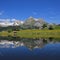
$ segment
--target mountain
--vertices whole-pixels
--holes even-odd
[[[0,27],[4,27],[11,26],[17,26],[24,25],[24,27],[29,28],[40,27],[38,28],[42,27],[42,25],[46,23],[43,19],[39,18],[39,19],[32,17],[30,17],[28,18],[24,21],[13,19],[0,19]]]
[[[46,23],[44,20],[39,18],[39,19],[31,17],[29,17],[26,21],[25,19],[24,25],[30,28],[33,27],[37,27],[41,28],[43,25],[44,24]]]
[[[0,19],[0,27],[4,27],[11,26],[18,26],[24,23],[24,22],[19,20],[13,19]]]
[[[29,17],[29,18],[25,20],[24,25],[28,26],[26,25],[32,25],[36,22],[35,21],[33,17]]]

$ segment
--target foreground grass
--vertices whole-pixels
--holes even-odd
[[[17,36],[21,37],[22,38],[42,38],[40,37],[45,38],[51,37],[60,38],[60,30],[22,30],[17,32]]]
[[[37,30],[21,30],[16,32],[16,36],[22,38],[35,38],[33,39],[38,38],[42,38],[40,37],[45,38],[53,37],[56,38],[60,38],[60,30],[39,30],[35,29]],[[9,33],[10,32],[4,31],[2,32],[0,32],[0,36],[14,36],[14,32],[13,31]]]

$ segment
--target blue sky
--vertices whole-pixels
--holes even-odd
[[[0,19],[13,19],[24,20],[30,16],[37,18],[42,18],[46,21],[50,23],[60,23],[60,0],[0,0]]]

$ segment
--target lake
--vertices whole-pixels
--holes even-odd
[[[13,37],[11,38],[12,37],[0,37],[0,60],[60,60],[60,42],[59,39],[60,41],[59,37],[58,39],[51,38],[53,37],[48,38],[44,38],[34,39],[26,39],[22,38],[24,39]],[[8,38],[10,39],[8,40],[7,41]]]

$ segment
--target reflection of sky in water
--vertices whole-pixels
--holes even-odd
[[[4,40],[2,41],[1,39],[0,44],[0,48],[15,48],[19,46],[23,46],[23,43],[19,41],[10,41]]]
[[[20,46],[13,49],[11,48],[0,48],[0,60],[60,60],[60,43],[55,43],[57,44],[48,44],[46,45],[42,48],[36,48],[32,50],[31,50],[24,46]]]
[[[32,39],[28,40],[30,39],[24,39],[16,41],[15,39],[15,41],[11,40],[12,41],[6,40],[0,40],[0,60],[60,60],[60,42],[51,38],[47,39],[35,39],[37,40]]]
[[[0,44],[0,48],[14,48],[14,45],[10,44]]]

